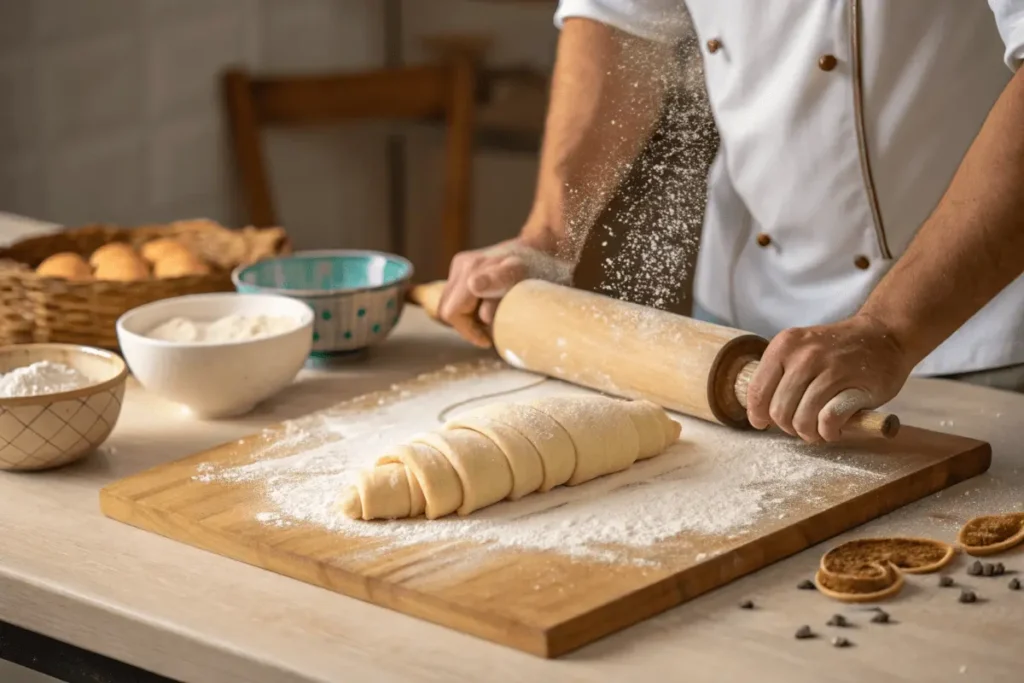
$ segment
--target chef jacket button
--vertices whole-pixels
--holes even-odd
[[[710,53],[716,53],[723,46],[720,40],[716,38],[712,38],[707,41],[707,48]]]
[[[757,234],[756,240],[757,244],[762,247],[768,247],[771,243],[771,238],[768,234],[764,233]]]
[[[863,255],[858,255],[854,260],[854,264],[858,269],[865,270],[870,267],[870,262],[868,258]]]
[[[820,57],[818,61],[819,68],[823,71],[832,71],[837,65],[837,59],[834,55],[826,54]]]

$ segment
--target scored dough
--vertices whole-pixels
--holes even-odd
[[[401,518],[411,516],[411,506],[410,481],[403,463],[393,462],[362,471],[357,485],[360,501],[366,501],[361,514],[368,519],[383,518]],[[368,495],[366,493],[381,489],[386,490],[386,495]]]
[[[507,496],[509,500],[516,500],[537,490],[543,482],[544,469],[540,454],[531,442],[517,430],[499,421],[480,414],[469,414],[449,421],[445,426],[445,430],[458,429],[467,429],[476,431],[492,441],[501,450],[511,469],[512,479],[511,493]]]
[[[548,415],[524,403],[489,404],[466,412],[455,419],[468,420],[478,416],[504,424],[520,433],[532,444],[540,456],[543,476],[539,491],[546,492],[555,487],[566,483],[576,467],[576,452],[571,438],[562,426]]]
[[[435,448],[445,456],[458,475],[462,489],[462,503],[457,509],[458,515],[466,515],[475,510],[498,502],[507,496],[512,487],[512,474],[508,461],[495,443],[477,431],[459,429],[447,431],[427,433],[415,438],[414,442],[424,443]]]
[[[586,458],[576,457],[574,470],[566,483],[571,486],[590,480],[598,476],[623,470],[632,465],[639,452],[639,436],[633,422],[617,401],[598,397],[539,398],[530,405],[558,422],[570,436],[577,454],[588,453]]]
[[[514,500],[535,491],[543,492],[560,484],[575,485],[627,468],[639,459],[658,455],[677,439],[681,428],[657,405],[647,401],[628,401],[596,396],[569,396],[539,399],[531,402],[489,405],[463,413],[445,424],[441,430],[418,435],[377,460],[375,466],[359,474],[357,482],[344,491],[338,506],[349,518],[366,520],[414,517],[423,514],[431,520],[456,512],[462,516],[505,499]]]
[[[655,404],[644,400],[623,402],[622,408],[627,412],[638,433],[639,441],[639,449],[638,460],[646,459],[659,454],[669,445],[678,439],[681,431],[680,424],[671,419],[668,415]]]

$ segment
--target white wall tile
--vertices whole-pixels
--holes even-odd
[[[357,124],[353,126],[333,127],[305,131],[293,130],[269,131],[265,137],[272,189],[281,221],[293,233],[297,243],[314,246],[319,239],[336,246],[376,248],[387,243],[379,241],[387,231],[386,159],[384,155],[384,131],[380,125]]]
[[[33,42],[35,31],[34,13],[32,3],[21,0],[0,0],[0,57],[30,51]]]
[[[230,189],[227,180],[229,162],[224,137],[219,120],[211,118],[200,117],[195,119],[172,122],[156,126],[152,132],[150,140],[149,161],[148,196],[153,203],[159,205],[175,204],[185,200],[201,198],[211,195],[226,195]]]
[[[140,128],[65,146],[48,160],[45,172],[45,198],[51,219],[68,224],[99,222],[115,222],[132,223],[145,221],[146,208],[149,203],[145,185],[146,151],[147,133]]]
[[[241,14],[256,11],[258,4],[258,0],[144,0],[148,20],[157,26],[164,26],[171,25],[177,22],[192,22],[201,21],[212,16],[221,16],[227,13]]]
[[[278,0],[261,0],[260,44],[261,48],[259,67],[264,70],[282,71],[372,67],[381,64],[383,57],[383,26],[382,3],[375,0],[303,0],[299,2],[282,2]]]
[[[246,61],[247,27],[246,17],[242,13],[222,10],[166,24],[153,17],[150,31],[148,84],[150,120],[165,121],[183,117],[193,117],[200,114],[210,118],[219,117],[222,109],[219,86],[219,77],[225,66],[241,64]]]
[[[40,139],[40,113],[38,105],[37,81],[33,61],[28,54],[22,54],[0,59],[0,156],[30,154],[38,150]]]
[[[24,215],[46,220],[53,220],[53,216],[46,205],[44,197],[43,165],[39,157],[24,157],[0,156],[0,211]]]
[[[34,7],[37,36],[45,43],[65,43],[81,39],[92,40],[98,37],[139,29],[143,3],[136,0],[13,0],[17,2],[26,2]]]
[[[39,57],[37,66],[43,134],[49,144],[60,146],[114,131],[139,125],[145,118],[146,75],[144,65],[144,44],[135,32],[125,32],[81,43],[75,42],[47,51]]]
[[[485,34],[493,40],[486,57],[491,64],[531,64],[546,68],[552,63],[558,34],[553,25],[553,19],[556,3],[541,3],[489,2],[478,0],[403,0],[404,47],[407,60],[423,59],[427,54],[423,47],[422,37],[430,34],[461,33]]]

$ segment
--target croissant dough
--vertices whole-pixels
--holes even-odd
[[[543,492],[561,484],[576,485],[629,467],[637,460],[657,456],[679,437],[681,427],[656,404],[643,400],[629,401],[597,396],[565,396],[540,399],[523,403],[494,404],[471,410],[447,422],[440,430],[418,435],[377,460],[374,466],[361,472],[356,483],[343,492],[339,505],[344,514],[354,519],[398,519],[422,515],[431,520],[456,512],[462,516],[505,499],[515,500],[535,491]]]

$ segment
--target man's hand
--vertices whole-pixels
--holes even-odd
[[[583,18],[568,18],[562,30],[553,75],[534,204],[519,238],[485,249],[460,253],[454,258],[438,310],[439,317],[476,345],[491,346],[484,327],[492,322],[499,300],[520,280],[533,278],[567,284],[589,229],[645,145],[660,116],[663,94],[668,86],[678,82],[678,69],[671,45],[639,38],[600,22]]]
[[[839,440],[843,427],[852,415],[862,409],[877,407],[892,399],[901,389],[913,368],[913,363],[887,328],[873,318],[862,313],[838,323],[805,328],[791,328],[777,335],[770,343],[748,388],[748,417],[754,428],[763,429],[773,423],[784,431],[810,442]]]
[[[483,326],[491,324],[500,299],[516,284],[525,279],[542,279],[561,284],[570,284],[572,266],[567,262],[517,239],[504,242],[489,248],[459,253],[454,257],[438,311],[439,318],[450,325],[470,342],[486,348],[492,344]]]

